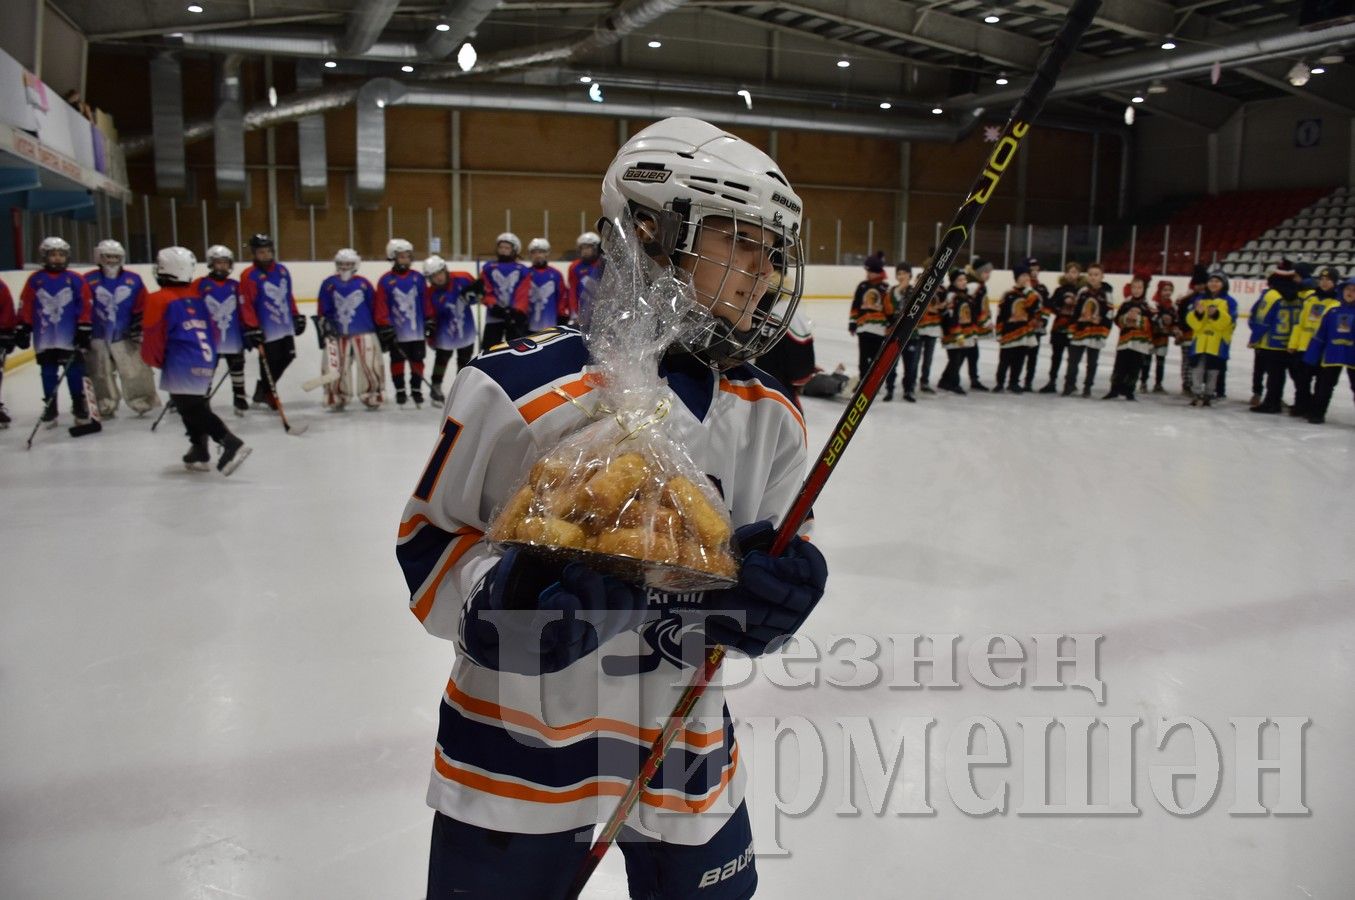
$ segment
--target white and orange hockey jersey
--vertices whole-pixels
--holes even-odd
[[[443,695],[428,805],[458,820],[500,831],[543,834],[577,828],[606,819],[633,777],[694,670],[681,666],[679,621],[674,614],[614,637],[585,658],[559,671],[530,676],[484,668],[460,650]],[[557,328],[490,349],[459,373],[448,395],[440,438],[408,503],[399,530],[397,554],[410,589],[410,611],[436,636],[457,641],[464,606],[500,556],[482,534],[531,464],[564,437],[589,424],[592,407],[586,344],[577,330]],[[760,370],[744,365],[721,374],[696,364],[663,372],[671,409],[664,424],[721,492],[735,527],[763,520],[781,521],[803,479],[807,435],[799,410]],[[674,844],[706,843],[743,799],[745,781],[718,678],[698,703],[628,824]]]

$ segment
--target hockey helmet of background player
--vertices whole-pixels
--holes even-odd
[[[251,251],[264,248],[273,249],[274,243],[270,235],[262,233],[256,233],[250,237],[248,244]]]
[[[425,259],[421,266],[422,272],[426,278],[430,278],[434,275],[440,272],[446,272],[448,269],[447,263],[441,256],[434,254]]]
[[[507,243],[513,248],[513,256],[517,256],[521,254],[522,250],[522,246],[520,238],[516,234],[509,232],[499,234],[495,241],[496,251],[499,244]]]
[[[346,281],[356,274],[361,263],[361,256],[353,248],[341,248],[334,256],[336,271],[342,281]]]
[[[63,252],[69,259],[70,245],[64,239],[54,236],[50,236],[43,239],[39,246],[39,256],[43,260],[44,264],[48,264],[48,255],[53,252]]]
[[[599,257],[601,253],[601,237],[595,232],[591,231],[587,231],[579,235],[576,241],[576,246],[581,258],[583,248],[587,247],[591,248],[592,253],[590,258],[595,259]]]
[[[161,249],[157,255],[154,267],[154,276],[159,285],[176,284],[187,284],[192,282],[197,261],[193,253],[185,247],[172,246]]]
[[[698,296],[701,309],[678,343],[705,363],[724,369],[767,352],[781,338],[794,314],[803,289],[803,249],[800,236],[802,203],[775,161],[749,143],[704,121],[680,116],[662,120],[637,133],[618,151],[603,180],[601,205],[607,227],[619,228],[627,214],[639,221],[650,219],[654,227],[644,251],[652,258],[678,265],[685,257],[694,257],[703,228],[711,228],[706,219],[730,223],[735,231],[749,225],[770,237],[763,242],[764,263],[756,273],[733,269],[734,260],[705,260],[725,267],[720,287],[735,272],[763,283],[750,328],[739,332],[709,309],[717,298]],[[788,302],[772,318],[771,311],[782,299]],[[727,242],[730,224],[718,232]]]
[[[539,237],[531,240],[528,245],[528,254],[537,251],[543,251],[547,253],[551,252],[551,244],[544,238]]]
[[[227,247],[223,245],[211,245],[206,252],[206,263],[210,273],[216,270],[215,263],[220,260],[225,260],[227,264],[222,273],[223,277],[230,274],[235,263],[233,252]]]
[[[398,254],[406,252],[412,255],[414,249],[412,244],[407,240],[399,238],[388,240],[386,247],[386,257],[388,261],[395,261]]]
[[[119,267],[125,259],[125,250],[121,243],[112,239],[104,239],[97,244],[95,250],[95,258],[102,265],[104,257],[112,257],[116,259]]]

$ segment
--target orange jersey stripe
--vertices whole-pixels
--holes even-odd
[[[777,401],[790,411],[805,434],[805,440],[807,445],[807,430],[801,413],[784,395],[777,391],[758,384],[742,385],[734,384],[722,376],[719,387],[722,392],[730,393],[743,399],[751,401],[770,399]]]
[[[592,387],[585,378],[581,378],[554,387],[551,391],[521,405],[517,408],[525,421],[529,424],[573,398],[577,398],[591,391]],[[563,397],[561,392],[568,395]]]
[[[449,761],[435,748],[435,769],[442,777],[478,791],[511,799],[542,803],[569,803],[601,796],[621,797],[626,793],[629,785],[618,781],[605,781],[597,779],[567,789],[553,789],[527,786],[464,769]],[[699,800],[691,800],[644,791],[640,801],[650,806],[678,812],[695,813],[703,812],[713,806],[727,786],[738,764],[738,752],[735,748],[717,786],[705,797]]]
[[[407,538],[423,524],[432,522],[428,517],[420,513],[401,523],[398,530],[398,538],[401,539]]]
[[[559,727],[550,726],[526,712],[505,707],[467,694],[459,689],[453,680],[449,680],[446,691],[446,697],[466,711],[482,717],[505,722],[534,732],[549,740],[564,740],[605,731],[650,744],[658,738],[661,732],[658,728],[646,729],[621,720],[606,718],[590,718]],[[704,748],[716,745],[723,740],[724,730],[723,726],[713,731],[700,732],[689,729],[682,730],[675,739],[689,746]]]
[[[429,586],[420,596],[411,609],[421,623],[426,619],[434,600],[438,586],[449,571],[459,560],[482,536],[482,532],[468,526],[453,533],[461,538],[452,545],[452,549],[443,565]]]

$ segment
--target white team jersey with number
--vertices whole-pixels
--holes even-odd
[[[605,820],[636,773],[694,670],[680,665],[678,619],[664,616],[604,643],[598,650],[562,670],[532,677],[479,666],[460,647],[442,698],[439,733],[428,797],[430,806],[456,819],[499,831],[540,834],[564,831]],[[573,329],[556,328],[490,350],[458,374],[447,399],[443,429],[400,524],[397,553],[410,589],[410,609],[433,635],[457,641],[464,605],[500,556],[482,534],[533,462],[565,437],[587,425],[594,405],[583,338]],[[779,522],[800,486],[806,464],[804,421],[792,402],[751,365],[718,374],[704,367],[683,365],[664,374],[672,409],[664,423],[721,492],[735,527],[766,519]],[[744,776],[718,677],[694,709],[628,823],[673,843],[704,844],[743,800]]]

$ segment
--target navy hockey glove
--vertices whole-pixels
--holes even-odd
[[[257,349],[264,344],[264,336],[261,328],[249,328],[244,331],[244,337],[247,348]]]
[[[561,569],[537,558],[525,558],[515,549],[509,549],[479,585],[463,616],[461,638],[468,653],[478,664],[497,670],[531,674],[557,672],[588,655],[612,637],[640,626],[649,618],[644,592],[618,579],[602,575],[580,563],[571,563]]]
[[[703,609],[712,616],[704,625],[708,641],[733,647],[751,658],[775,650],[801,627],[823,595],[827,578],[827,566],[822,552],[800,537],[793,538],[782,557],[773,557],[767,554],[776,533],[770,522],[764,521],[740,527],[735,534],[736,545],[745,553],[737,585],[726,590],[707,593]],[[742,627],[735,618],[712,615],[718,610],[743,615]]]
[[[91,347],[92,333],[92,323],[78,323],[76,329],[74,340],[75,347],[80,350],[87,350]]]
[[[124,337],[128,340],[141,341],[143,334],[143,316],[134,314],[130,319],[128,327]]]
[[[20,349],[26,349],[30,347],[31,343],[31,326],[25,323],[20,323],[17,327],[14,332],[15,345]]]
[[[425,338],[431,340],[435,335],[437,331],[437,322],[433,319],[429,319],[425,321],[424,332]]]
[[[395,333],[393,327],[387,325],[377,327],[377,337],[382,352],[390,353],[395,345]]]
[[[517,337],[526,336],[529,332],[527,314],[515,308],[510,308],[506,311],[509,323],[508,333],[510,337]]]
[[[854,322],[849,324],[848,328],[850,336],[855,336],[857,332],[857,326]]]
[[[294,317],[294,336],[300,336],[304,334],[306,329],[306,320],[304,316],[299,315]]]

